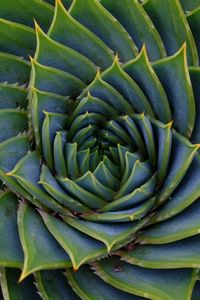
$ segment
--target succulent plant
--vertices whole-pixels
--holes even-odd
[[[48,300],[111,300],[147,299],[160,300],[200,300],[199,270],[200,266],[200,121],[200,0],[122,0],[56,0],[54,8],[54,0],[0,0],[0,171],[1,186],[0,201],[0,299],[11,300],[41,299]]]

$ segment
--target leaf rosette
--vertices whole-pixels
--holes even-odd
[[[0,200],[0,214],[3,221],[0,227],[0,237],[4,242],[0,249],[0,260],[2,267],[2,288],[4,299],[20,289],[15,283],[20,273],[13,268],[23,269],[19,280],[25,282],[21,299],[25,299],[31,280],[28,275],[34,273],[36,283],[42,299],[103,299],[173,299],[192,299],[192,291],[196,282],[194,293],[198,293],[198,283],[197,278],[200,261],[199,249],[200,243],[199,199],[200,193],[199,118],[200,70],[198,64],[199,40],[195,30],[200,9],[193,6],[194,11],[185,16],[181,4],[186,7],[188,2],[149,0],[142,5],[136,1],[90,0],[56,1],[54,15],[52,5],[32,0],[26,16],[19,11],[23,1],[19,0],[18,7],[11,19],[3,8],[0,30],[5,47],[0,54],[0,63],[2,67],[2,81],[9,81],[0,85],[0,176],[8,190],[2,192]],[[12,42],[5,42],[5,36],[15,32],[17,47],[13,49]],[[168,11],[169,19],[161,17],[164,10]],[[36,19],[41,27],[35,21],[35,34],[33,29],[32,17]],[[62,274],[64,268],[68,282]],[[28,54],[33,55],[27,63]],[[22,54],[26,59],[19,58]]]

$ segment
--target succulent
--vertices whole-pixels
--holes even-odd
[[[45,0],[0,0],[0,177],[1,181],[0,208],[0,299],[11,300],[41,299],[48,300],[111,300],[138,300],[142,299],[165,300],[200,300],[199,270],[200,266],[200,104],[200,0],[72,0]]]

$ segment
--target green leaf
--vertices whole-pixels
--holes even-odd
[[[35,274],[35,278],[37,287],[42,297],[42,299],[47,300],[76,300],[80,299],[74,292],[71,287],[68,283],[65,276],[61,273],[63,272],[59,270],[50,270],[52,271],[44,270],[46,271],[36,272]]]
[[[18,135],[18,136],[10,138],[6,140],[0,144],[0,176],[3,181],[13,190],[16,192],[20,193],[22,195],[27,199],[31,200],[31,198],[29,194],[18,184],[16,180],[11,178],[7,176],[7,172],[11,171],[19,160],[25,155],[30,148],[30,144],[28,138],[24,135]]]
[[[96,178],[104,185],[109,187],[110,188],[114,190],[116,190],[120,183],[120,182],[117,177],[115,173],[114,175],[111,169],[110,171],[105,162],[106,161],[104,158],[103,160],[99,162],[93,173]]]
[[[17,135],[20,133],[24,132],[27,128],[27,116],[25,112],[23,111],[18,110],[14,109],[1,109],[0,112],[0,125],[1,131],[0,142],[4,141],[7,139]]]
[[[200,197],[200,189],[199,191],[200,181],[199,175],[200,169],[200,159],[199,155],[196,155],[193,160],[185,176],[180,183],[178,187],[174,192],[170,198],[169,196],[169,198],[162,207],[160,207],[156,214],[155,214],[151,220],[152,223],[157,222],[164,221],[162,220],[168,219],[174,216],[182,211],[190,205],[196,200]]]
[[[189,65],[198,65],[198,55],[196,47],[192,33],[189,27],[185,16],[180,3],[178,0],[170,1],[172,0],[159,1],[161,0],[149,0],[144,3],[143,7],[146,11],[157,29],[162,39],[166,49],[167,55],[171,55],[175,53],[182,45],[186,40],[187,46],[187,57]],[[167,13],[167,17],[162,17]]]
[[[89,237],[85,234],[82,233],[56,218],[43,212],[41,212],[44,221],[47,227],[51,233],[65,250],[70,257],[74,270],[76,270],[83,264],[87,262],[106,255],[106,249],[102,243]]]
[[[102,184],[90,170],[83,175],[75,180],[75,183],[79,185],[82,188],[94,194],[95,195],[99,196],[106,201],[109,202],[113,200],[115,193],[112,189]]]
[[[138,241],[141,241],[142,243],[155,244],[159,244],[168,243],[182,239],[200,233],[200,219],[199,221],[200,205],[199,200],[197,200],[186,209],[181,212],[174,217],[158,223],[148,228],[148,230],[139,236]],[[184,221],[187,220],[187,222]]]
[[[198,116],[199,116],[200,110],[200,72],[200,68],[198,67],[190,67],[189,70],[190,75],[193,89],[195,99],[195,103],[196,117],[194,127],[191,138],[191,142],[194,143],[200,143],[200,120]]]
[[[80,174],[84,174],[85,173],[91,169],[90,164],[91,155],[90,153],[90,149],[85,149],[87,150],[78,151],[77,154],[77,161],[80,173]],[[98,153],[97,151],[96,153]]]
[[[66,97],[57,95],[52,93],[44,92],[38,90],[34,88],[33,87],[31,92],[32,94],[30,104],[31,116],[32,124],[34,131],[36,143],[36,145],[39,149],[41,146],[41,134],[42,126],[45,116],[44,111],[51,113],[49,112],[68,114],[71,109],[72,105],[71,101]]]
[[[135,163],[141,159],[141,156],[139,152],[133,152],[135,153],[129,152],[127,151],[125,154],[125,168],[123,176],[120,183],[120,188],[121,190],[124,185],[128,187],[127,181],[128,182],[131,175],[131,174],[134,175],[134,167]]]
[[[6,140],[0,144],[0,169],[6,173],[7,172],[12,170],[15,166],[18,161],[30,150],[30,146],[29,141],[27,136],[23,135],[17,135],[19,136],[12,137]]]
[[[87,97],[84,98],[79,101],[77,106],[75,108],[70,118],[69,123],[72,124],[77,116],[81,115],[87,112],[88,110],[88,113],[97,113],[101,115],[103,117],[109,117],[113,118],[117,116],[117,112],[115,108],[98,98],[93,97],[88,93]]]
[[[199,252],[200,242],[200,236],[198,235],[196,236],[185,239],[175,242],[162,245],[145,245],[137,246],[133,251],[129,252],[121,252],[122,260],[124,260],[131,264],[137,265],[146,268],[164,269],[179,268],[200,268],[200,256]]]
[[[33,55],[35,50],[36,44],[36,42],[34,30],[24,25],[19,24],[17,23],[2,19],[0,19],[0,34],[1,38],[0,43],[0,50],[1,52],[5,52],[26,58],[28,58],[28,55]]]
[[[165,202],[175,189],[183,178],[191,164],[197,151],[199,147],[199,144],[195,145],[191,144],[188,140],[174,131],[173,133],[172,142],[172,150],[170,158],[170,168],[169,168],[167,176],[163,185],[159,193],[158,199],[158,203],[159,205],[164,202]]]
[[[9,192],[5,192],[0,195],[0,241],[1,239],[0,248],[0,262],[1,266],[8,267],[20,268],[23,263],[23,254],[19,238],[17,227],[17,213],[18,201],[17,197],[13,194]]]
[[[147,155],[146,151],[146,147],[144,142],[142,138],[141,132],[140,132],[138,127],[136,126],[134,118],[129,116],[130,115],[125,115],[124,117],[123,115],[121,122],[126,129],[129,134],[137,147],[139,150],[139,152],[145,156]]]
[[[76,293],[84,300],[92,299],[99,300],[109,300],[113,298],[113,299],[118,300],[143,300],[144,298],[139,297],[131,295],[128,293],[122,291],[117,288],[115,288],[97,277],[88,266],[83,266],[77,271],[79,272],[73,272],[70,268],[66,270],[66,275],[70,284]]]
[[[96,209],[100,208],[106,204],[107,202],[99,196],[93,194],[80,186],[75,182],[74,181],[67,178],[58,177],[58,180],[61,185],[66,192],[70,194],[74,197],[79,199],[80,202],[92,209]]]
[[[13,170],[8,173],[7,172],[7,176],[10,176],[15,178],[19,184],[35,198],[39,200],[42,205],[55,211],[63,213],[68,213],[68,210],[67,210],[46,193],[44,189],[39,184],[41,169],[41,165],[40,158],[36,152],[28,152],[16,165]]]
[[[84,55],[98,66],[104,69],[111,65],[113,59],[113,55],[111,50],[104,44],[105,43],[89,30],[74,19],[63,6],[60,0],[57,0],[55,8],[54,18],[48,33],[48,36],[57,41],[77,51]]]
[[[110,252],[114,245],[121,242],[122,241],[129,238],[131,236],[138,230],[138,223],[136,222],[129,222],[122,224],[106,224],[86,221],[70,217],[64,217],[64,221],[71,226],[95,239],[96,239],[102,242],[106,245],[108,253],[109,252]]]
[[[193,290],[192,299],[193,300],[198,300],[200,296],[200,281],[198,280],[197,279],[195,286]]]
[[[40,176],[40,180],[39,182],[48,193],[49,194],[60,203],[64,205],[67,208],[71,209],[72,211],[81,212],[90,211],[90,209],[82,204],[76,199],[73,198],[62,189],[58,184],[55,178],[51,173],[48,168],[44,165],[42,167],[42,171]]]
[[[157,174],[156,178],[158,186],[161,186],[164,181],[167,174],[167,173],[169,162],[171,152],[172,138],[172,132],[171,130],[172,122],[169,123],[165,125],[156,120],[150,119],[156,142],[157,140],[156,148],[158,153],[157,156]]]
[[[49,28],[53,14],[53,8],[44,1],[33,0],[29,1],[29,4],[25,3],[24,0],[17,0],[17,4],[16,5],[16,0],[2,0],[0,3],[0,18],[2,18],[19,23],[32,27],[34,26],[33,18],[34,19],[35,19],[40,23],[42,27],[46,30]]]
[[[58,131],[56,134],[54,141],[53,154],[54,152],[54,165],[55,171],[58,176],[66,177],[67,175],[67,171],[65,159],[64,152],[65,145],[67,141],[67,133],[64,131]]]
[[[79,97],[79,99],[81,99],[87,95],[87,92],[92,95],[92,97],[100,98],[102,102],[102,100],[111,106],[117,111],[121,113],[125,113],[129,114],[134,112],[133,108],[127,100],[114,88],[100,77],[100,73],[98,72],[94,80],[82,93]]]
[[[63,5],[68,9],[70,6],[73,0],[62,0]],[[56,0],[44,0],[47,2],[53,5],[54,5],[55,1]]]
[[[22,59],[10,54],[0,52],[0,61],[1,69],[0,78],[0,82],[7,82],[12,84],[17,83],[21,85],[26,84],[28,83],[30,71],[30,67],[29,63]]]
[[[65,148],[65,160],[66,164],[67,172],[68,177],[73,180],[77,178],[79,175],[79,170],[77,160],[77,143],[66,143]]]
[[[54,139],[57,131],[63,130],[66,126],[68,118],[65,114],[55,113],[44,112],[45,116],[45,118],[42,127],[42,148],[43,156],[49,168],[52,170],[54,169],[53,156],[53,149]]]
[[[11,108],[11,109],[19,107],[22,108],[26,108],[28,103],[27,98],[27,93],[25,89],[25,88],[17,86],[18,85],[10,84],[0,83],[0,109],[7,109]]]
[[[173,113],[172,118],[173,116],[174,124],[175,128],[177,128],[178,132],[185,136],[189,138],[191,135],[194,126],[195,118],[195,102],[191,83],[187,66],[186,55],[186,49],[185,44],[178,52],[172,56],[164,59],[157,62],[153,63],[153,67],[164,88],[169,100],[170,105],[172,109]]]
[[[200,0],[192,0],[194,1],[186,0],[180,0],[180,2],[183,8],[186,12],[187,14],[187,12],[196,8],[199,6],[200,6]]]
[[[108,212],[125,210],[129,209],[134,206],[134,207],[149,199],[149,198],[153,196],[155,190],[156,184],[156,180],[154,176],[152,176],[143,184],[139,187],[135,189],[131,192],[125,195],[120,197],[121,198],[114,199],[114,201],[106,205],[102,208],[99,210],[102,212]]]
[[[122,68],[119,62],[118,57],[119,56],[116,56],[114,61],[110,68],[106,69],[101,75],[101,78],[115,88],[122,96],[126,98],[133,108],[135,110],[140,113],[144,112],[152,116],[154,116],[154,112],[153,112],[152,108],[143,92],[140,88],[135,82]]]
[[[35,55],[35,59],[40,63],[44,65],[56,68],[67,72],[82,80],[83,82],[90,83],[94,78],[97,71],[96,66],[88,58],[76,51],[70,48],[56,42],[50,38],[42,31],[38,25],[36,25],[37,47]]]
[[[147,154],[151,163],[154,168],[156,164],[156,159],[157,153],[154,137],[153,130],[149,119],[145,116],[144,117],[144,113],[140,115],[134,115],[133,119],[138,126],[143,136],[144,142],[145,140]]]
[[[30,85],[42,91],[58,94],[62,96],[68,96],[75,97],[79,95],[82,90],[85,86],[85,85],[81,80],[70,74],[66,72],[50,67],[45,66],[40,64],[33,59],[32,60],[32,69]]]
[[[151,167],[149,163],[149,161],[141,162],[138,160],[137,159],[132,167],[132,170],[126,182],[122,185],[121,186],[119,190],[115,196],[115,200],[117,200],[129,193],[130,193],[136,189],[136,188],[140,188],[141,185],[145,183],[147,179],[151,176]]]
[[[134,43],[127,32],[119,22],[101,5],[99,1],[95,0],[92,1],[88,0],[83,1],[81,0],[77,0],[72,3],[72,5],[69,10],[70,15],[71,15],[79,22],[85,26],[94,33],[102,40],[113,50],[118,53],[122,61],[127,61],[131,59],[137,55],[137,49]],[[87,15],[87,18],[84,16]]]
[[[147,97],[150,103],[157,118],[164,123],[171,121],[171,113],[167,97],[161,83],[160,82],[149,61],[148,58],[145,46],[144,45],[139,55],[135,59],[131,60],[125,64],[124,64],[123,68],[126,73],[135,81]]]
[[[123,143],[127,145],[131,148],[134,148],[135,145],[134,144],[132,141],[132,140],[128,133],[127,135],[126,129],[123,128],[123,125],[122,127],[119,120],[119,122],[116,120],[108,120],[104,126],[104,130],[108,131],[112,133],[118,137],[121,141],[121,143]]]
[[[97,138],[95,136],[96,126],[90,124],[84,128],[79,130],[72,139],[73,144],[77,144],[78,149],[82,150],[85,149],[89,148],[92,149],[92,146],[96,144]],[[87,146],[87,141],[91,141],[91,143],[90,147]]]
[[[155,204],[155,198],[150,198],[150,199],[141,204],[136,206],[133,208],[125,210],[119,211],[100,213],[87,213],[82,215],[82,217],[86,220],[95,222],[108,223],[128,222],[135,220],[140,219],[146,215],[152,208]]]
[[[15,269],[11,268],[5,268],[7,269],[2,268],[0,271],[2,292],[4,299],[9,300],[23,300],[27,299],[34,300],[41,300],[40,296],[39,296],[35,287],[33,283],[33,279],[31,276],[26,279],[21,283],[19,285],[18,281],[20,274],[20,270]]]
[[[101,0],[101,4],[121,23],[130,35],[135,43],[140,50],[145,42],[150,60],[155,60],[160,58],[166,55],[165,49],[161,39],[158,33],[151,20],[148,16],[143,8],[137,1],[131,0],[116,1],[114,0]]]
[[[197,271],[190,269],[156,270],[143,268],[131,265],[114,258],[110,258],[102,260],[100,262],[93,263],[96,274],[106,282],[117,288],[129,293],[147,298],[158,300],[162,299],[163,300],[190,299],[192,292],[193,287],[195,283]]]
[[[200,23],[199,19],[200,15],[200,1],[198,5],[198,6],[194,11],[190,12],[187,16],[187,21],[191,29],[192,33],[194,37],[195,43],[197,48],[199,59],[200,57],[200,48],[199,35],[200,31],[199,27]],[[192,3],[194,2],[196,1],[192,1]],[[196,0],[198,1],[200,0]]]
[[[45,225],[42,220],[41,216],[34,211],[31,207],[24,203],[21,203],[18,213],[18,221],[19,233],[25,259],[21,275],[19,280],[21,281],[30,274],[36,271],[45,269],[54,269],[63,268],[71,265],[70,259],[67,254],[60,246],[57,242],[52,236],[47,229]]]
[[[78,135],[79,131],[80,131],[86,127],[87,127],[90,125],[96,125],[93,127],[96,127],[106,120],[105,119],[101,114],[95,113],[89,113],[87,110],[86,112],[78,116],[74,119],[72,124],[70,124],[70,127],[68,131],[68,139],[72,141],[75,140],[76,140],[76,135]]]

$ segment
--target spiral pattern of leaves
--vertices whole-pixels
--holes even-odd
[[[1,0],[0,7],[0,82],[0,177],[2,184],[0,198],[0,255],[2,298],[7,299],[38,299],[37,291],[44,300],[85,299],[126,299],[195,300],[200,298],[200,287],[198,276],[200,265],[200,156],[199,152],[200,144],[200,0],[149,0],[145,1],[127,0],[61,0],[51,1],[30,0],[27,6],[24,0],[18,0],[14,9],[14,0]]]

